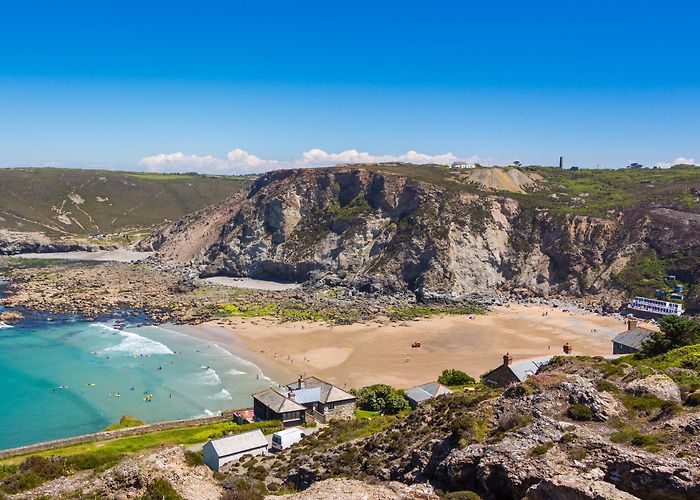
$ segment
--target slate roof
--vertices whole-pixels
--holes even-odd
[[[639,350],[642,346],[643,342],[650,339],[654,331],[640,327],[635,327],[637,328],[622,332],[612,339],[612,342],[616,343]]]
[[[283,391],[283,394],[287,397],[289,397],[289,394],[293,392],[294,396],[294,401],[300,404],[304,404],[308,403],[319,402],[321,397],[321,387],[312,387],[310,388],[306,388],[290,390]]]
[[[285,413],[295,411],[305,411],[305,408],[276,391],[272,389],[267,389],[267,390],[254,394],[253,398],[259,401],[276,413]]]
[[[235,454],[244,452],[262,447],[268,447],[267,440],[259,428],[255,430],[210,441],[211,445],[219,458]]]
[[[357,398],[349,393],[333,385],[315,377],[308,377],[302,381],[301,389],[320,388],[320,393],[318,401],[324,404],[327,403],[350,400],[354,400]],[[286,385],[287,389],[295,391],[295,394],[299,394],[298,382],[293,382]],[[295,399],[298,401],[298,399],[295,395]]]
[[[418,403],[435,398],[440,395],[452,393],[449,389],[436,382],[432,382],[407,389],[405,393],[408,398]]]
[[[553,356],[546,356],[544,357],[514,362],[508,365],[513,374],[522,382],[530,376],[536,374],[539,368],[549,362]]]

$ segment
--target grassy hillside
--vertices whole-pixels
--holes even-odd
[[[680,209],[696,211],[700,208],[700,167],[690,166],[676,166],[670,169],[585,169],[576,171],[549,167],[529,166],[520,168],[521,172],[537,175],[543,179],[525,193],[502,192],[506,195],[518,199],[524,206],[546,208],[563,213],[572,213],[580,215],[605,216],[608,210],[634,206],[644,202],[672,202]],[[388,174],[403,175],[442,186],[452,192],[483,192],[484,188],[467,180],[469,172],[436,165],[384,164],[362,166]],[[515,167],[504,167],[505,172]]]
[[[27,231],[41,231],[53,236],[84,235],[94,233],[111,233],[139,231],[167,220],[173,220],[191,212],[221,201],[252,181],[252,177],[235,177],[142,173],[46,168],[24,168],[20,169],[0,169],[0,229]]]

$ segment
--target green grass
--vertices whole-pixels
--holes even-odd
[[[658,356],[647,358],[640,358],[636,356],[626,356],[619,361],[627,363],[637,366],[653,368],[666,374],[679,384],[700,384],[700,344],[678,348]],[[680,373],[676,373],[668,368],[679,368],[683,369]]]
[[[247,187],[253,180],[249,177],[224,177],[69,169],[39,168],[0,169],[0,229],[44,231],[53,236],[65,234],[82,236],[91,233],[115,233],[132,232],[137,228],[147,228],[166,220],[174,220],[186,214],[222,201],[240,189]],[[62,207],[79,223],[66,224],[60,221],[53,207]],[[73,194],[78,195],[84,202],[76,204],[68,198]]]
[[[369,419],[381,416],[381,412],[379,411],[374,411],[364,410],[357,408],[355,410],[355,416],[357,420]]]
[[[339,310],[334,308],[320,309],[298,306],[285,306],[273,303],[252,304],[234,303],[224,303],[218,305],[217,312],[218,315],[224,317],[242,317],[246,318],[269,317],[275,317],[283,321],[305,321],[322,322],[351,323],[355,321],[359,314],[356,310]]]
[[[119,422],[106,427],[103,431],[108,431],[115,430],[132,427],[140,426],[146,423],[131,416],[125,415],[121,417]]]
[[[278,310],[278,306],[273,303],[268,303],[264,304],[238,304],[220,304],[217,313],[222,316],[245,317],[259,317],[272,316],[276,314]]]
[[[618,426],[618,431],[611,435],[611,441],[615,443],[620,443],[629,444],[633,446],[638,447],[651,452],[657,452],[661,450],[660,443],[664,441],[664,436],[661,434],[654,434],[642,433],[631,425],[624,423],[620,423]]]
[[[0,461],[0,465],[8,465],[20,463],[31,456],[42,456],[40,457],[83,455],[93,458],[103,458],[118,457],[165,445],[189,445],[203,443],[210,439],[221,437],[227,434],[235,434],[259,428],[266,433],[271,433],[281,429],[281,425],[277,422],[263,422],[251,424],[239,425],[232,422],[223,422],[202,426],[153,432],[141,435],[127,437],[101,442],[92,442],[54,449],[10,458]]]
[[[545,455],[550,449],[554,446],[553,443],[547,443],[533,447],[529,452],[530,457],[537,457]]]
[[[527,166],[519,169],[524,172],[533,172],[544,178],[537,190],[525,194],[506,192],[500,194],[517,199],[524,207],[549,209],[554,212],[563,214],[586,215],[606,217],[608,211],[637,205],[641,203],[655,201],[676,202],[683,208],[698,209],[697,196],[690,191],[700,183],[700,168],[689,166],[680,166],[669,169],[583,169],[578,171],[540,166]],[[477,193],[482,192],[477,185],[459,181],[459,173],[445,166],[425,165],[395,164],[391,165],[362,165],[363,168],[391,175],[407,176],[417,180],[433,183],[443,188],[449,193],[470,192]],[[557,198],[552,198],[551,194],[557,194]]]

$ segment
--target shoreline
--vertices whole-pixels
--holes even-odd
[[[506,351],[516,360],[560,354],[564,343],[571,342],[575,355],[610,355],[612,351],[611,339],[626,328],[622,316],[603,316],[592,312],[534,304],[511,304],[493,307],[489,314],[469,316],[438,316],[405,322],[371,321],[349,325],[332,325],[310,322],[279,323],[268,319],[222,318],[195,326],[187,325],[188,334],[216,342],[222,347],[259,365],[264,371],[293,380],[301,374],[308,376],[313,375],[348,389],[379,383],[405,388],[435,380],[444,369],[455,368],[465,371],[476,378],[499,365]],[[413,341],[421,342],[421,348],[411,348]]]
[[[273,362],[247,345],[237,337],[230,335],[229,330],[218,325],[207,323],[197,325],[169,324],[160,325],[174,331],[200,340],[204,340],[217,345],[245,363],[251,363],[261,370],[263,374],[271,380],[271,385],[289,383],[299,376],[283,366]]]

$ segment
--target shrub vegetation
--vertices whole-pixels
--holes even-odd
[[[357,397],[357,404],[360,409],[369,411],[378,412],[387,415],[394,415],[410,408],[408,400],[403,391],[384,384],[376,384],[357,390],[352,390],[353,394]]]
[[[573,404],[568,407],[567,412],[567,416],[573,420],[582,421],[588,421],[592,420],[593,416],[593,411],[589,406],[582,404]]]
[[[476,383],[475,379],[469,375],[462,371],[455,369],[445,369],[442,373],[438,378],[438,383],[448,386],[461,386]]]

